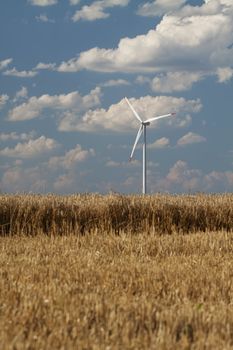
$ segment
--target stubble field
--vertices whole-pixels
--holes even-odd
[[[137,196],[120,196],[76,195],[67,197],[22,195],[0,197],[1,236],[0,242],[0,349],[166,349],[233,349],[233,194],[207,196],[200,194],[193,196],[180,196],[158,195],[145,197]]]

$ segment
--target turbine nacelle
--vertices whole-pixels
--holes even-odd
[[[142,122],[142,125],[147,126],[151,125],[150,124],[150,122],[149,122],[145,121],[147,122]]]

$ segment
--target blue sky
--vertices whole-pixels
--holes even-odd
[[[5,192],[49,192],[62,193],[93,192],[105,193],[112,191],[127,193],[140,193],[142,184],[142,149],[140,143],[136,150],[133,163],[128,161],[138,127],[137,121],[124,100],[124,96],[128,97],[143,119],[158,115],[176,112],[176,117],[162,120],[152,124],[148,129],[148,192],[153,193],[158,191],[175,193],[204,191],[209,192],[233,191],[233,144],[232,140],[233,120],[233,4],[232,0],[158,0],[154,1],[130,0],[20,0],[8,0],[0,2],[0,116],[1,120],[0,139],[0,191]]]

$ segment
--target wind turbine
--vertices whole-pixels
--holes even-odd
[[[135,149],[140,138],[143,132],[143,180],[142,193],[146,195],[147,189],[147,177],[146,158],[146,127],[150,125],[151,122],[160,119],[167,117],[174,116],[175,114],[176,113],[172,113],[155,117],[147,119],[146,121],[143,121],[135,110],[131,103],[129,101],[127,97],[124,97],[126,101],[133,113],[140,123],[140,126],[138,132],[136,136],[135,143],[134,143],[130,157],[130,161],[132,160]]]

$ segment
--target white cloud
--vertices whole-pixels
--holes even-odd
[[[139,75],[134,82],[141,85],[145,84],[149,84],[152,91],[156,92],[165,93],[170,93],[176,91],[183,91],[187,90],[191,88],[193,84],[201,80],[205,77],[205,72],[179,71],[177,72],[173,72],[161,73],[156,76],[152,79],[147,76]]]
[[[208,174],[204,176],[204,183],[207,190],[214,188],[218,185],[219,186],[223,187],[223,190],[227,191],[228,189],[231,191],[233,184],[233,172],[229,171],[223,172],[213,171]]]
[[[80,20],[93,21],[100,19],[104,19],[110,16],[109,15],[109,14],[105,12],[104,11],[102,7],[97,4],[93,3],[92,5],[88,6],[87,5],[83,6],[81,10],[77,11],[76,12],[72,18],[73,21],[76,22]]]
[[[73,149],[69,150],[64,156],[59,156],[50,158],[48,163],[49,167],[55,169],[61,167],[65,169],[71,169],[78,163],[85,161],[87,158],[92,157],[95,155],[95,151],[91,148],[88,150],[82,149],[81,145],[75,145],[77,146]]]
[[[149,77],[141,75],[140,75],[135,79],[135,83],[142,85],[145,84],[149,83],[149,84],[151,83],[151,79]]]
[[[15,132],[7,133],[0,133],[0,141],[4,141],[15,140],[19,140],[26,141],[31,139],[35,137],[36,134],[35,131],[32,131],[28,133],[23,133],[19,134]]]
[[[3,71],[3,75],[9,76],[13,76],[23,78],[30,78],[35,76],[39,73],[38,72],[32,71],[16,71],[18,70],[14,67],[13,69],[5,71],[4,73]]]
[[[184,175],[188,175],[189,173],[188,166],[186,162],[179,160],[171,167],[166,178],[175,183],[181,183],[184,179]],[[194,172],[192,170],[191,173],[193,173]],[[196,174],[196,170],[194,173],[195,174]],[[199,172],[198,173],[199,175]]]
[[[150,144],[148,144],[148,148],[151,149],[159,149],[168,147],[170,143],[169,139],[165,137],[163,137]]]
[[[170,93],[174,91],[184,91],[190,89],[194,83],[199,81],[203,78],[203,74],[199,72],[184,72],[180,71],[182,72],[169,72],[165,74],[161,74],[150,81],[151,89],[155,92]]]
[[[178,71],[204,72],[208,75],[216,71],[217,68],[229,66],[233,65],[233,49],[231,45],[233,41],[233,23],[232,19],[233,7],[232,2],[224,0],[214,0],[199,6],[186,6],[172,14],[164,16],[155,29],[151,29],[145,35],[139,35],[134,38],[122,38],[119,43],[117,48],[113,49],[104,49],[96,47],[80,53],[79,57],[73,58],[66,62],[62,62],[58,68],[59,71],[68,72],[74,72],[84,69],[103,72],[149,72],[153,73],[160,72],[180,72]],[[217,4],[214,8],[213,3]]]
[[[51,96],[47,94],[42,96],[38,97],[33,96],[26,102],[14,108],[9,112],[8,119],[12,121],[17,121],[28,120],[36,118],[42,113],[44,109],[51,109],[58,110],[62,111],[71,109],[75,113],[77,113],[99,105],[100,103],[101,89],[97,87],[88,94],[89,95],[81,96],[77,91],[66,94],[56,95]]]
[[[51,23],[55,23],[55,20],[48,18],[49,17],[45,14],[40,14],[40,15],[35,17],[35,18],[38,22]]]
[[[174,193],[178,192],[203,191],[207,189],[205,179],[205,175],[201,170],[197,169],[193,169],[189,166],[187,162],[179,160],[173,164],[165,175],[159,174],[158,164],[151,164],[148,173],[148,188],[151,193],[155,192],[168,191]],[[123,184],[122,190],[125,190],[127,187],[127,191],[135,191],[135,187],[139,189],[141,182],[141,172],[134,172],[134,176],[130,175],[127,179]],[[111,187],[117,188],[115,183]],[[230,182],[228,182],[228,188],[230,188]],[[228,179],[230,176],[228,173]]]
[[[8,165],[2,168],[5,172],[0,180],[0,187],[3,191],[12,192],[18,191],[49,192],[54,191],[64,193],[76,191],[84,191],[89,187],[87,179],[86,182],[81,182],[88,174],[86,165],[84,165],[86,171],[82,172],[79,169],[79,165],[95,155],[94,149],[84,149],[79,145],[68,151],[64,155],[56,157],[50,157],[47,162],[43,157],[42,161],[36,157],[35,160],[37,165],[32,167],[27,167],[27,163],[21,160],[36,155],[47,155],[57,148],[57,142],[48,142],[49,139],[44,139],[44,142],[38,142],[38,145],[30,144],[33,150],[29,151],[29,145],[23,149],[18,149],[14,153],[16,159],[12,163],[14,165]],[[19,157],[17,160],[16,156]]]
[[[37,139],[33,140],[29,140],[28,142],[24,143],[19,143],[13,148],[11,148],[7,147],[1,150],[0,151],[0,155],[7,157],[22,158],[33,158],[39,156],[43,154],[47,154],[55,149],[59,146],[57,142],[53,139],[49,138],[44,137],[46,136],[42,136]]]
[[[233,184],[233,171],[212,171],[206,174],[205,174],[199,169],[192,169],[186,161],[178,160],[169,170],[166,176],[160,177],[156,183],[153,178],[150,185],[153,191],[163,191],[180,192],[184,192],[190,191],[194,192],[199,191],[212,191],[210,190],[219,191],[231,191]]]
[[[177,141],[177,145],[182,146],[183,146],[196,143],[206,142],[206,138],[198,134],[191,132],[189,132],[186,134]]]
[[[142,16],[154,17],[155,16],[161,16],[168,12],[173,11],[180,8],[180,7],[186,3],[186,0],[155,0],[151,2],[147,2],[139,6],[138,11],[137,13]]]
[[[54,182],[53,187],[55,191],[62,192],[71,191],[75,188],[77,188],[77,173],[76,175],[72,172],[67,172],[69,173],[62,174],[58,176]]]
[[[111,87],[124,85],[126,86],[131,84],[126,80],[124,79],[119,79],[113,80],[114,79],[107,81],[101,84],[102,87]]]
[[[106,110],[102,108],[88,111],[83,115],[72,113],[67,113],[61,121],[59,127],[59,131],[73,131],[75,130],[93,132],[98,131],[102,132],[108,130],[116,132],[125,132],[134,130],[139,126],[136,119],[129,108],[124,99],[118,103],[112,105]],[[153,127],[166,124],[175,127],[185,127],[190,124],[191,118],[189,113],[198,113],[202,107],[200,100],[186,100],[183,98],[178,98],[166,96],[160,96],[154,97],[150,96],[146,96],[138,99],[130,99],[135,108],[143,120],[155,117],[153,116],[169,113],[175,111],[178,115],[174,118],[168,118],[162,122],[155,122],[150,124]]]
[[[9,96],[7,94],[3,94],[1,95],[0,96],[0,109],[3,108],[3,107],[7,102],[9,100]]]
[[[39,167],[28,168],[24,169],[19,166],[15,166],[6,170],[0,182],[0,185],[3,190],[9,192],[29,191],[33,191],[33,193],[42,191],[46,186],[46,181],[40,171]]]
[[[177,190],[194,191],[200,189],[201,183],[202,173],[200,170],[196,169],[190,169],[187,163],[181,160],[178,160],[169,170],[168,174],[162,179],[160,179],[156,185],[156,187],[158,187],[162,190],[173,190],[173,192],[176,188]]]
[[[43,6],[41,7],[47,6],[54,5],[58,3],[58,0],[28,0],[31,5],[38,6]]]
[[[54,70],[56,66],[56,64],[54,63],[45,63],[39,62],[41,63],[38,63],[34,69],[35,70]]]
[[[76,22],[80,20],[91,21],[93,21],[99,19],[104,19],[109,17],[110,15],[109,13],[105,12],[105,9],[110,8],[117,6],[127,6],[130,0],[98,0],[100,1],[95,1],[90,5],[84,5],[81,9],[81,10],[76,11],[76,12],[72,18],[73,21]]]
[[[217,71],[218,81],[221,83],[229,81],[233,76],[233,69],[230,67],[224,67],[222,68],[218,68]]]
[[[72,168],[78,163],[82,162],[86,160],[90,157],[95,155],[95,151],[92,149],[87,150],[83,149],[82,149],[81,145],[77,144],[75,148],[70,150],[63,156],[58,156],[50,158],[48,164],[49,167],[55,169],[61,167],[65,169],[69,169]]]
[[[28,91],[26,87],[25,86],[21,86],[23,87],[18,91],[17,91],[14,99],[13,102],[16,102],[21,99],[26,99],[28,96]]]
[[[7,67],[13,60],[12,58],[10,58],[0,61],[0,70],[1,70]]]

